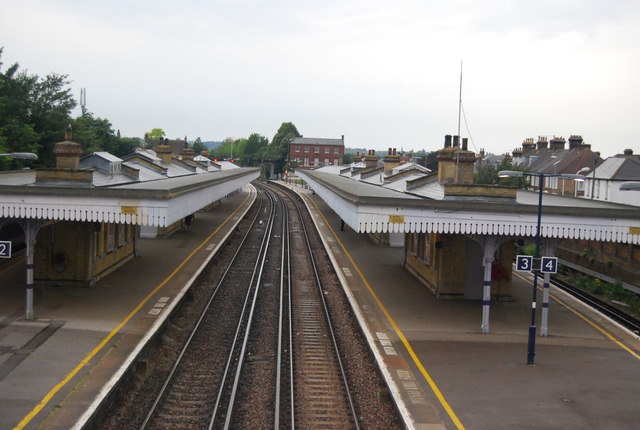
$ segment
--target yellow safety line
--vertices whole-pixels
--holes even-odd
[[[360,277],[364,283],[367,289],[401,340],[411,357],[443,407],[458,429],[462,430],[465,428],[453,410],[420,360],[407,339],[388,311],[382,303],[353,259],[340,240],[328,221],[318,207],[313,199],[308,198],[315,207],[329,229]]]
[[[628,352],[637,359],[640,360],[640,356],[631,349],[617,339],[605,329],[581,313],[564,302],[555,295],[550,293],[551,297],[562,306],[586,322],[610,340],[615,343],[621,348]],[[518,273],[514,273],[519,277],[526,282],[531,281]],[[544,289],[542,287],[538,287],[538,290],[542,291]]]
[[[193,256],[197,252],[230,220],[247,201],[251,195],[250,193],[245,199],[231,215],[225,219],[223,223],[181,262],[173,272],[139,303],[136,307],[108,336],[104,338],[100,344],[96,347],[61,381],[30,411],[13,430],[22,430],[70,380],[107,344],[154,295],[176,275]]]

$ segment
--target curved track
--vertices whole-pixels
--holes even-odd
[[[331,429],[360,428],[338,349],[320,279],[301,211],[294,200],[276,186],[259,185],[262,205],[229,266],[221,278],[140,428],[144,429],[187,428],[322,428]],[[229,297],[237,305],[220,307],[220,303],[230,304]]]

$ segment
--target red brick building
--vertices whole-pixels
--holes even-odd
[[[344,152],[344,134],[340,139],[318,138],[311,138],[297,137],[292,139],[289,145],[289,162],[297,162],[298,168],[310,168],[319,167],[327,165],[341,165]]]

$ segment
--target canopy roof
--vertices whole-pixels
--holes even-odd
[[[538,192],[518,191],[516,200],[439,200],[414,196],[333,174],[314,171],[298,171],[297,175],[301,176],[320,197],[331,206],[348,225],[357,232],[423,232],[503,235],[514,236],[536,236]],[[540,236],[554,238],[599,240],[640,244],[640,217],[636,207],[593,200],[555,195],[544,193]]]

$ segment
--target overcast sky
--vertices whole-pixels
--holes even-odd
[[[86,87],[88,111],[108,120],[125,136],[141,137],[154,126],[165,130],[169,138],[216,140],[259,132],[271,140],[282,122],[291,121],[305,137],[344,138],[346,146],[386,151],[388,147],[433,151],[442,147],[444,134],[457,134],[459,89],[461,62],[463,71],[463,111],[461,134],[471,139],[470,149],[498,153],[514,150],[528,137],[580,134],[591,147],[609,157],[629,147],[640,153],[640,83],[640,1],[632,0],[428,0],[218,1],[174,0],[108,1],[70,0],[0,0],[0,46],[4,46],[3,69],[17,61],[23,70],[43,76],[50,72],[70,75],[75,98]]]

